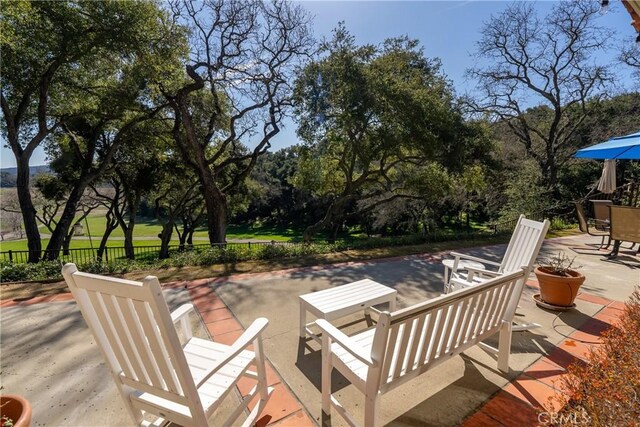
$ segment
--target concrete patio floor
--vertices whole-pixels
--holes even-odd
[[[265,412],[272,411],[261,420],[261,424],[306,425],[320,422],[320,346],[313,341],[298,339],[298,295],[368,278],[397,289],[399,308],[440,295],[442,288],[441,254],[426,254],[399,258],[230,277],[225,279],[203,280],[167,287],[164,292],[170,307],[174,308],[185,302],[194,301],[199,309],[206,328],[199,326],[198,335],[212,335],[214,340],[231,341],[257,317],[267,317],[270,322],[265,335],[265,352],[273,367],[269,381],[289,397],[278,397]],[[543,356],[558,353],[557,345],[603,308],[603,300],[625,301],[640,282],[640,259],[624,249],[618,261],[603,261],[604,253],[586,245],[599,241],[586,235],[546,240],[540,259],[562,250],[576,259],[587,279],[581,290],[585,295],[577,300],[577,309],[560,313],[539,309],[532,300],[536,287],[525,287],[517,320],[540,323],[542,327],[532,331],[514,333],[509,375],[498,372],[494,357],[477,347],[385,395],[381,400],[380,418],[383,423],[394,425],[459,425],[485,402]],[[30,304],[1,301],[1,371],[2,392],[25,395],[34,405],[33,426],[131,425],[97,348],[74,302],[58,297],[51,303]],[[335,372],[332,386],[343,404],[362,422],[363,396]],[[498,245],[461,251],[479,256],[500,259],[506,245]],[[368,326],[361,316],[354,316],[337,322],[348,333]],[[334,425],[342,425],[338,415],[333,415]],[[228,406],[235,404],[231,396]],[[218,425],[217,418],[210,425]]]

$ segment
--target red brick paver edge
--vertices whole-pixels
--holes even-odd
[[[566,338],[549,354],[541,357],[532,364],[521,374],[494,395],[462,423],[466,427],[489,426],[536,426],[549,424],[550,414],[558,412],[564,404],[561,378],[567,374],[566,369],[572,362],[586,362],[590,349],[600,346],[600,336],[603,331],[611,327],[623,313],[624,303],[581,292],[576,298],[603,306],[594,316]],[[537,283],[528,280],[527,286],[537,287]]]
[[[214,340],[226,344],[232,344],[245,330],[217,293],[207,285],[213,280],[200,280],[196,282],[186,282],[186,286],[190,295],[193,304],[199,313],[209,333]],[[256,423],[257,427],[272,426],[298,426],[303,427],[316,425],[304,407],[292,392],[272,364],[267,359],[267,384],[275,389]],[[237,384],[237,388],[241,396],[246,396],[256,382],[242,377]],[[257,398],[248,405],[251,410],[257,403]],[[171,286],[185,287],[185,282]]]

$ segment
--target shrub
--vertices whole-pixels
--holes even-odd
[[[550,225],[550,229],[556,231],[568,229],[573,227],[575,225],[560,217],[554,217],[551,221]]]
[[[570,398],[556,419],[565,420],[560,425],[573,425],[570,420],[572,414],[584,414],[589,420],[589,426],[640,426],[640,288],[636,288],[627,305],[618,325],[603,333],[601,347],[591,352],[588,364],[573,364],[568,369],[568,375],[563,376],[560,384]]]
[[[60,276],[61,264],[59,261],[44,261],[34,264],[16,264],[6,261],[0,261],[0,278],[1,282],[27,281],[34,280],[43,280]]]

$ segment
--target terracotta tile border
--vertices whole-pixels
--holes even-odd
[[[532,426],[545,425],[545,418],[539,419],[539,414],[559,411],[562,405],[558,398],[564,399],[561,383],[561,378],[567,375],[566,368],[573,363],[586,363],[590,348],[598,348],[602,332],[614,325],[623,312],[624,303],[611,300],[587,293],[581,293],[577,298],[603,306],[594,316],[563,340],[547,355],[541,357],[529,366],[521,375],[514,379],[468,416],[462,425],[466,427],[491,425],[500,426]],[[537,287],[537,283],[528,280],[527,286]]]

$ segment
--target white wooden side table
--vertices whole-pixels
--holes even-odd
[[[369,310],[377,310],[372,306],[384,303],[389,303],[389,311],[395,311],[397,291],[374,281],[369,279],[359,281],[299,296],[300,310],[299,337],[304,338],[308,335],[320,342],[320,338],[308,328],[316,322],[307,323],[306,316],[308,311],[317,318],[321,318],[330,321],[344,317],[364,309],[365,313]]]

